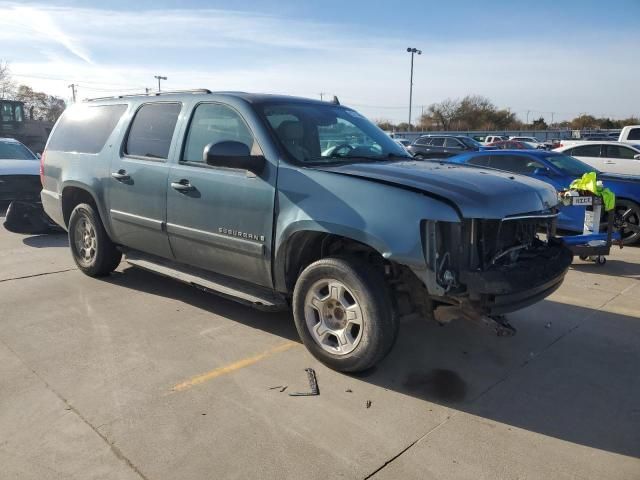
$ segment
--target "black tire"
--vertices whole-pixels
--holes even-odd
[[[417,154],[412,157],[418,160],[424,160],[425,157],[421,154]]]
[[[629,208],[633,211],[627,219],[628,222],[636,226],[640,226],[640,207],[637,203],[627,199],[621,198],[620,199],[616,198],[616,202],[615,211],[617,215],[623,215]],[[637,243],[640,239],[640,233],[636,232],[626,231],[623,240],[623,245],[631,245]]]
[[[87,275],[93,277],[105,276],[117,268],[121,260],[122,254],[116,247],[107,234],[99,216],[92,205],[83,203],[76,206],[71,214],[68,227],[69,243],[73,259],[80,270]],[[94,236],[89,235],[92,254],[87,255],[83,254],[84,250],[80,246],[85,240],[79,236],[83,226],[87,226],[94,234]]]
[[[301,273],[294,288],[293,301],[293,311],[296,327],[300,337],[307,348],[318,360],[333,369],[345,372],[356,372],[368,369],[376,364],[386,356],[396,340],[398,329],[398,323],[393,310],[388,288],[381,273],[361,260],[345,257],[333,257],[319,260],[311,264]],[[358,328],[359,340],[351,353],[334,354],[323,348],[310,331],[306,315],[309,306],[306,302],[307,296],[312,288],[326,280],[336,280],[345,286],[358,306],[362,315],[362,326]]]

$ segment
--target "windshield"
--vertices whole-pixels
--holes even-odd
[[[577,177],[581,177],[584,173],[593,172],[600,173],[597,169],[571,156],[559,154],[554,155],[550,155],[543,157],[549,162],[555,166],[558,170],[567,175]]]
[[[265,105],[262,112],[281,143],[296,162],[311,164],[316,163],[320,164],[347,162],[361,160],[382,161],[394,157],[410,158],[409,154],[397,143],[381,130],[357,112],[348,108],[329,104],[321,105],[310,103],[290,103],[286,104]]]
[[[34,156],[32,152],[23,145],[19,143],[0,142],[0,160],[10,159],[27,160],[37,160],[37,157]]]
[[[455,137],[457,138],[465,144],[466,146],[478,148],[482,145],[481,144],[475,140],[473,138],[464,136],[459,136],[461,137]]]

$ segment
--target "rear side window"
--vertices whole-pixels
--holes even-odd
[[[640,140],[640,128],[632,128],[634,129],[630,129],[627,139],[630,140]]]
[[[434,137],[433,139],[432,137],[431,145],[433,146],[437,146],[442,147],[444,144],[444,138],[440,137]]]
[[[486,155],[482,156],[473,156],[466,162],[469,164],[479,166],[487,167],[489,163],[489,159],[490,157]]]
[[[59,122],[47,147],[48,150],[80,153],[95,154],[100,152],[126,109],[128,105],[101,105],[97,106],[83,105],[78,105],[72,107],[65,112]]]
[[[544,168],[544,166],[530,157],[522,155],[492,155],[491,157],[490,166],[497,169],[504,170],[515,173],[525,174],[533,174],[537,168]]]
[[[124,151],[126,155],[152,158],[157,159],[167,159],[174,131],[181,108],[181,103],[155,103],[143,105],[137,112],[133,120],[127,139]]]
[[[571,155],[575,156],[592,157],[599,157],[601,148],[599,144],[593,145],[584,145],[576,147],[572,149]]]
[[[428,145],[430,140],[432,140],[428,137],[420,137],[415,141],[415,145]]]

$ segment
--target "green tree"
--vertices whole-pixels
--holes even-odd
[[[535,130],[546,130],[548,127],[543,117],[540,117],[532,122],[532,128]]]

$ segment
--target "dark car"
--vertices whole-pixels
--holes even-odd
[[[554,186],[558,191],[568,187],[572,181],[586,173],[596,171],[599,180],[616,195],[616,212],[621,215],[630,209],[631,213],[627,221],[633,225],[640,225],[640,176],[604,173],[591,166],[565,153],[536,150],[522,151],[481,152],[474,154],[462,154],[447,161],[494,168],[532,177],[546,182]],[[564,230],[583,232],[584,214],[584,207],[578,206],[562,206],[558,218],[558,227]],[[640,238],[640,233],[630,231],[625,233],[622,241],[626,244],[636,243]]]
[[[491,147],[485,147],[475,140],[468,136],[440,135],[423,135],[415,140],[407,149],[416,159],[439,159],[451,157],[460,153],[470,151],[476,151],[491,150],[495,148]]]

